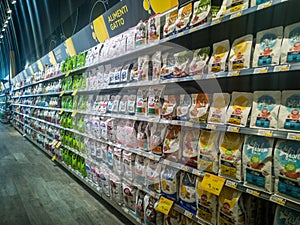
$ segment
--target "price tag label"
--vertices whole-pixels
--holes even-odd
[[[272,4],[270,0],[269,2],[268,2],[258,5],[257,10],[259,10],[270,7]]]
[[[201,184],[201,188],[215,195],[219,196],[222,189],[225,183],[226,179],[212,174],[206,173],[204,176],[203,180]]]
[[[189,170],[189,168],[185,166],[183,166],[182,169],[183,171],[188,172]]]
[[[239,76],[240,72],[241,71],[232,71],[228,72],[228,75],[229,77],[234,76]]]
[[[290,65],[282,65],[278,66],[275,66],[274,68],[274,72],[278,72],[289,71],[290,69]]]
[[[227,131],[232,132],[238,133],[240,130],[240,128],[239,127],[229,126],[228,125]]]
[[[230,16],[230,19],[238,18],[238,17],[242,16],[242,13],[240,12],[236,13],[235,13]]]
[[[155,160],[155,157],[153,156],[148,157],[152,160]]]
[[[52,143],[52,146],[55,147],[57,145],[58,141],[56,140],[55,139]]]
[[[143,155],[142,152],[138,152],[138,155],[141,156]]]
[[[53,161],[57,160],[56,159],[56,155],[55,155],[50,159]]]
[[[268,67],[263,67],[259,68],[255,68],[253,74],[267,73],[268,71]]]
[[[270,196],[270,201],[274,202],[280,205],[285,206],[286,202],[286,199],[283,198],[275,195],[271,195],[273,196]]]
[[[187,122],[186,121],[185,126],[192,127],[193,127],[194,124],[191,122]]]
[[[215,78],[216,78],[216,75],[214,74],[207,74],[206,78],[208,79]]]
[[[194,27],[189,31],[194,32],[198,30],[198,28],[196,27]]]
[[[216,19],[212,21],[211,24],[212,25],[220,24],[221,23],[221,19]]]
[[[260,195],[260,192],[253,190],[247,188],[246,191],[248,193],[257,197]]]
[[[185,210],[184,215],[189,218],[192,219],[193,218],[193,214],[190,212]]]
[[[216,130],[217,126],[216,128],[216,125],[212,124],[207,124],[206,127],[206,129],[215,130]]]
[[[166,215],[168,215],[174,203],[173,201],[162,196],[161,196],[157,205],[155,209],[160,212]]]
[[[56,145],[56,148],[59,148],[61,146],[62,142],[58,142]]]
[[[75,89],[71,95],[73,96],[77,96],[76,95],[78,91],[78,89]]]
[[[64,95],[65,91],[62,91],[59,96],[60,97],[62,97]]]
[[[175,125],[179,125],[179,121],[172,121],[172,124]]]
[[[59,115],[62,115],[64,113],[64,109],[61,109],[59,113]]]
[[[269,130],[258,130],[258,135],[264,136],[267,137],[272,137],[273,135],[273,131]]]
[[[65,77],[68,77],[70,75],[71,71],[70,70],[66,73]]]
[[[166,160],[163,161],[165,165],[170,165],[170,161]]]
[[[297,133],[288,133],[287,138],[289,140],[293,140],[300,141],[300,132],[299,134]]]
[[[224,184],[228,187],[235,189],[237,188],[237,183],[233,181],[227,180],[226,179],[226,184]]]
[[[75,109],[71,115],[71,117],[75,117],[78,111],[76,110]]]
[[[196,175],[197,176],[201,176],[201,172],[199,170],[193,169],[192,173]]]
[[[126,208],[125,207],[124,212],[127,214],[129,214],[129,210]]]

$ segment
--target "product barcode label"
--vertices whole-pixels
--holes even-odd
[[[237,187],[237,183],[233,181],[227,180],[226,181],[225,185],[231,188],[236,189]]]
[[[228,73],[228,77],[235,76],[239,76],[240,72],[241,71],[231,71],[229,72]]]
[[[253,74],[267,73],[268,71],[268,67],[264,67],[260,68],[255,68]]]
[[[229,126],[228,125],[227,131],[232,132],[238,133],[240,129],[239,127]]]
[[[190,171],[189,170],[189,168],[185,166],[184,165],[181,169],[186,172]]]
[[[216,19],[212,21],[211,24],[211,25],[215,25],[221,23],[221,19]]]
[[[215,78],[216,78],[216,75],[214,74],[207,74],[206,78],[208,79]]]
[[[293,140],[300,141],[300,132],[299,134],[297,133],[288,133],[287,138],[289,140]]]
[[[259,10],[270,7],[272,4],[270,0],[269,2],[268,2],[258,5],[257,10]]]
[[[270,201],[271,201],[284,206],[286,203],[286,199],[283,198],[278,196],[273,195],[271,196],[270,197]]]
[[[260,192],[247,188],[246,191],[248,193],[255,196],[259,196],[260,194]]]
[[[193,169],[192,173],[196,175],[196,176],[200,176],[201,174],[201,172],[196,169]]]
[[[194,124],[191,122],[187,122],[186,121],[185,126],[192,127],[193,127]]]
[[[191,219],[193,216],[194,215],[190,212],[185,210],[184,215],[189,218]]]
[[[258,130],[258,135],[269,137],[272,137],[273,135],[273,131],[269,130]]]
[[[236,13],[235,13],[230,16],[230,19],[232,19],[242,16],[242,13],[240,12]]]
[[[207,124],[206,127],[206,129],[215,130],[216,130],[217,126],[216,128],[216,125],[212,124]]]
[[[274,68],[274,72],[289,71],[290,70],[290,66],[288,65],[282,65],[278,66],[275,66]]]

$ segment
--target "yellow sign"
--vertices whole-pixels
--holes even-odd
[[[76,55],[76,50],[75,50],[73,42],[71,38],[68,38],[65,42],[66,47],[66,51],[71,57]]]
[[[75,117],[77,113],[77,110],[74,110],[71,116],[71,117]]]
[[[59,148],[61,146],[62,142],[58,142],[56,146],[56,148]]]
[[[61,109],[59,113],[59,115],[63,114],[64,110],[65,109]]]
[[[60,95],[58,96],[61,97],[64,95],[65,91],[62,91]]]
[[[156,13],[162,13],[175,7],[178,6],[178,0],[163,0],[165,1],[157,0],[143,0],[143,6],[146,11],[149,11],[150,9],[150,8]]]
[[[93,21],[93,25],[92,27],[94,31],[92,34],[94,40],[98,41],[99,42],[103,42],[109,38],[109,36],[105,23],[103,16],[104,15],[101,15]]]
[[[56,155],[55,155],[50,159],[53,161],[55,161],[56,157]]]
[[[204,190],[209,192],[215,195],[219,196],[222,189],[225,183],[226,179],[212,174],[206,173],[204,176],[203,180],[200,187]]]
[[[52,146],[54,147],[58,142],[59,141],[55,140],[52,142]]]
[[[70,75],[71,71],[70,70],[66,73],[65,77],[68,77]]]
[[[174,203],[173,201],[162,196],[161,196],[158,203],[156,207],[156,210],[166,215],[168,215]]]
[[[48,53],[49,58],[50,62],[53,66],[56,66],[57,64],[55,57],[53,52],[52,51]]]
[[[43,64],[42,64],[41,60],[38,60],[37,62],[39,70],[42,71],[44,70]]]
[[[77,96],[76,95],[78,91],[78,89],[75,89],[71,95],[73,96]]]

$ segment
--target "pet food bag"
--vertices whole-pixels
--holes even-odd
[[[161,51],[159,51],[155,52],[152,56],[152,80],[159,80],[160,78],[162,63],[162,55]]]
[[[148,122],[144,121],[139,121],[138,124],[137,134],[137,138],[138,146],[140,149],[147,150],[149,149],[149,143],[150,133],[149,126]]]
[[[196,181],[196,193],[197,211],[196,216],[214,225],[216,225],[217,219],[217,212],[218,198],[217,196],[206,191],[201,188],[201,183],[203,179],[204,178],[198,177]]]
[[[230,51],[228,66],[228,70],[230,71],[235,70],[239,70],[251,68],[250,67],[251,54],[252,48],[253,36],[254,35],[250,34],[239,38],[234,41],[232,47]]]
[[[299,63],[300,61],[300,23],[296,23],[285,27],[284,32],[284,37],[281,49],[281,64],[290,63]]]
[[[196,204],[196,176],[190,173],[184,172],[183,171],[180,175],[180,179],[179,198],[179,205],[186,209],[194,214],[196,214],[197,209]]]
[[[163,164],[161,175],[160,182],[161,180],[161,192],[162,196],[163,196],[170,199],[174,201],[176,201],[178,200],[178,196],[179,178],[179,173],[178,169],[164,165]]]
[[[226,132],[221,135],[219,144],[220,156],[220,162],[219,175],[223,176],[227,178],[233,179],[238,181],[242,181],[242,171],[241,150],[244,140],[244,136],[238,133],[234,133]]]
[[[192,3],[189,3],[183,6],[184,7],[179,8],[178,12],[178,16],[176,22],[175,21],[176,26],[176,30],[177,32],[181,31],[186,28],[188,27],[192,13],[193,7]]]
[[[137,190],[137,188],[126,181],[123,180],[122,184],[123,196],[123,200],[124,206],[131,210],[133,212],[135,212],[135,205]]]
[[[139,56],[138,59],[138,73],[136,79],[136,81],[142,81],[151,80],[150,75],[150,69],[149,62],[150,64],[150,59],[149,55],[145,55],[143,56]]]
[[[211,0],[198,0],[193,3],[193,13],[192,18],[190,24],[191,26],[195,26],[203,24],[207,22],[207,19],[209,15],[211,7]]]
[[[113,201],[120,205],[123,203],[122,186],[121,180],[119,176],[111,172],[110,175],[111,197]]]
[[[123,153],[122,161],[123,163],[124,178],[130,181],[133,181],[134,177],[134,170],[135,156],[132,152],[124,150]]]
[[[148,110],[147,115],[150,117],[160,118],[162,106],[162,99],[163,93],[165,86],[161,85],[156,85],[158,86],[152,86],[149,88],[148,97]]]
[[[164,221],[163,225],[179,225],[181,217],[181,214],[177,211],[173,209],[171,209],[169,213],[169,214],[164,216]]]
[[[234,125],[244,127],[247,125],[248,117],[250,112],[253,99],[253,95],[252,93],[244,92],[233,92],[231,102],[229,108],[228,106],[226,123],[230,125]]]
[[[181,147],[180,145],[181,141],[181,126],[175,125],[168,125],[164,142],[163,148],[163,152],[164,158],[168,159],[168,160],[176,162],[179,160],[179,156]]]
[[[298,141],[278,140],[274,152],[274,160],[275,182],[275,193],[284,195],[294,199],[294,200],[299,201],[300,199],[300,150]]]
[[[146,171],[145,158],[143,156],[137,155],[135,159],[135,181],[137,184],[144,185],[146,180]]]
[[[198,143],[200,132],[200,131],[198,128],[182,127],[182,142],[183,140],[182,149],[182,158],[181,160],[183,164],[196,168],[197,168],[198,160],[197,162],[198,152]]]
[[[242,193],[238,191],[228,187],[224,186],[219,197],[219,213],[218,211],[219,216],[218,219],[219,225],[228,225],[226,224],[235,225],[244,225],[245,223],[245,214],[243,208],[243,204],[241,195]]]
[[[255,91],[253,95],[253,105],[251,117],[250,126],[252,128],[264,128],[277,129],[277,125],[278,115],[281,99],[281,92],[279,91]]]
[[[201,48],[194,50],[193,54],[193,58],[189,66],[189,75],[197,75],[202,74],[205,72],[209,58],[210,51],[210,47],[203,47],[205,48]]]
[[[181,51],[183,52],[179,52],[175,54],[174,55],[175,63],[173,77],[177,78],[180,77],[184,77],[188,75],[189,73],[189,66],[190,60],[192,56],[192,53],[189,51]]]
[[[209,98],[207,94],[202,93],[200,94],[193,94],[191,95],[192,99],[192,103],[190,108],[189,111],[189,120],[193,122],[204,123],[206,123],[208,115],[209,102]]]
[[[282,129],[300,131],[300,91],[296,90],[296,91],[291,90],[287,91],[283,91],[282,94],[282,101],[279,112],[278,121],[278,129]]]
[[[257,136],[252,136],[246,135],[243,150],[243,155],[242,159],[243,163],[244,185],[252,187],[263,191],[272,192],[273,187],[272,176],[272,162],[273,160],[272,155],[273,149],[274,139],[265,137]]]
[[[147,22],[139,21],[136,27],[135,42],[135,46],[137,47],[147,44]]]
[[[150,16],[148,23],[148,43],[154,42],[159,40],[160,38],[160,15],[157,14],[155,15]]]
[[[178,12],[178,10],[176,9],[166,14],[165,19],[166,22],[165,23],[163,30],[163,36],[166,37],[173,33],[174,32],[176,27],[176,23]]]
[[[177,96],[173,95],[164,95],[164,102],[162,107],[161,118],[164,119],[168,120],[172,120],[176,118],[176,109],[178,100]]]
[[[278,65],[279,64],[280,54],[280,50],[282,41],[283,31],[283,27],[275,27],[277,28],[273,28],[266,30],[261,31],[257,33],[256,38],[256,43],[253,58],[253,67],[270,66]]]
[[[199,148],[198,153],[198,170],[210,172],[214,173],[218,173],[219,165],[219,151],[218,144],[220,133],[216,131],[202,130],[201,129],[198,147]]]
[[[287,208],[287,207],[277,205],[276,211],[274,219],[274,224],[272,225],[294,225],[299,224],[300,219],[300,215],[299,211],[296,211],[292,209]]]
[[[161,189],[160,184],[160,182],[161,164],[160,163],[153,160],[147,159],[145,160],[146,168],[146,187],[150,190],[160,193]]]
[[[208,73],[214,73],[221,72],[226,70],[226,65],[227,59],[230,49],[230,45],[229,40],[226,40],[216,43],[213,44],[213,53],[208,63]]]
[[[137,220],[139,220],[141,223],[144,219],[144,198],[146,194],[145,192],[141,190],[137,190],[136,198],[135,209],[135,213]]]
[[[148,88],[146,87],[140,87],[138,90],[136,98],[136,114],[142,116],[146,116],[147,114],[147,108],[148,92]]]
[[[213,96],[213,101],[211,106],[209,110],[208,118],[207,122],[210,123],[223,124],[225,123],[227,108],[230,101],[230,94],[226,93],[214,93]]]
[[[146,194],[144,198],[144,221],[146,225],[163,225],[163,214],[155,210],[155,207],[156,199],[152,197],[148,194]]]
[[[162,64],[160,76],[161,79],[169,79],[173,77],[175,63],[174,54],[172,53],[167,52],[162,55]]]
[[[162,155],[163,153],[163,146],[165,135],[167,130],[167,126],[166,124],[158,123],[150,123],[150,141],[149,146],[150,144],[150,149],[152,152],[153,153],[157,155]]]
[[[177,119],[180,120],[187,121],[189,117],[189,111],[191,104],[191,96],[188,94],[181,94],[179,98],[179,103],[178,105],[176,115],[177,113]]]

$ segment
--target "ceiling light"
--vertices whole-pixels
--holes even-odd
[[[3,35],[0,35],[1,40],[3,37]]]
[[[7,26],[6,22],[3,26],[5,29]]]
[[[2,29],[3,33],[5,30],[4,26]]]
[[[8,14],[11,14],[12,12],[11,8],[10,10],[9,8],[7,11]]]
[[[8,20],[7,21],[6,19],[5,24],[8,24]]]
[[[16,2],[16,0],[12,0],[12,2],[10,3],[15,4]]]
[[[10,20],[11,18],[11,16],[9,16],[8,15],[7,20]]]

